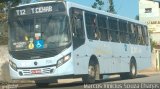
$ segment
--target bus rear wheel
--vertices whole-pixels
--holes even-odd
[[[121,75],[119,76],[123,79],[127,79],[130,78],[131,79],[136,78],[137,74],[137,66],[135,61],[131,61],[130,66],[130,72],[126,73],[119,74]]]
[[[99,66],[98,68],[98,63],[97,63],[93,61],[92,60],[89,64],[88,70],[88,74],[82,77],[83,84],[84,83],[90,84],[95,83],[96,77],[98,74],[99,76],[98,72],[99,74],[98,70]]]
[[[131,79],[136,78],[137,74],[137,66],[135,61],[133,61],[132,63],[131,61],[130,67],[131,65],[130,69],[129,78],[133,78]]]

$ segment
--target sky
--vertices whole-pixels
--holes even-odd
[[[113,0],[114,2],[115,9],[118,15],[119,15],[130,18],[135,19],[135,18],[138,14],[139,10],[138,9],[138,1],[140,0]],[[91,7],[92,5],[95,1],[96,0],[65,0],[68,1],[75,2],[83,5]],[[109,0],[104,0],[105,2],[105,6],[104,4],[103,10],[107,11],[107,8],[104,7],[107,7],[108,3],[107,1]],[[39,0],[30,0],[33,2],[37,1]],[[156,0],[159,1],[160,1],[160,0]]]
[[[138,10],[139,12],[138,7],[138,1],[140,0],[113,0],[114,2],[115,9],[118,15],[124,16],[130,18],[135,19],[136,15],[138,15]],[[86,6],[91,6],[94,2],[96,0],[66,0],[69,1],[75,2]],[[107,8],[107,2],[105,2],[105,6],[103,8],[106,6]]]

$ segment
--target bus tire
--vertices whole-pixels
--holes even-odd
[[[35,83],[37,87],[43,87],[41,88],[46,87],[51,83],[58,83],[58,81],[59,80],[55,79],[50,78],[50,79],[37,80],[35,80]]]
[[[121,73],[120,75],[121,79],[129,79],[130,78],[131,79],[136,78],[137,72],[137,65],[135,60],[131,60],[130,65],[130,72],[125,73]]]
[[[98,70],[99,66],[98,63],[94,62],[96,61],[91,61],[89,64],[88,70],[88,74],[82,77],[82,79],[83,83],[90,84],[95,83],[96,79],[96,76],[100,74],[97,74],[97,71],[100,71]]]
[[[37,82],[35,83],[37,87],[43,88],[48,86],[50,84],[48,83],[43,83]]]
[[[131,61],[130,66],[129,78],[132,78],[130,79],[136,78],[137,74],[137,66],[136,61]]]

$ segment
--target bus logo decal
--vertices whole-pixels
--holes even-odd
[[[34,62],[34,65],[38,65],[38,63],[36,62]]]

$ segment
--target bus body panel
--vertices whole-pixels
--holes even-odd
[[[136,61],[137,65],[137,70],[141,70],[147,68],[151,66],[151,62],[150,58],[151,56],[148,50],[149,50],[149,45],[148,47],[142,46],[136,46],[128,44],[127,45],[127,51],[121,53],[122,50],[125,50],[124,43],[120,44],[108,42],[100,42],[96,41],[90,42],[89,41],[85,43],[85,44],[74,51],[74,58],[75,63],[74,63],[76,66],[74,66],[76,70],[75,69],[75,74],[86,74],[89,72],[86,70],[88,67],[89,61],[92,55],[95,55],[97,58],[99,62],[100,68],[100,73],[102,74],[119,73],[125,72],[129,72],[130,69],[129,69],[131,57],[134,57]],[[112,53],[114,50],[114,56]],[[77,67],[77,62],[79,64]],[[96,46],[99,45],[99,47]],[[116,55],[117,54],[119,55]]]
[[[135,44],[127,43],[121,43],[109,42],[111,41],[106,42],[98,40],[91,40],[87,38],[86,24],[84,24],[85,30],[85,34],[86,38],[85,44],[80,47],[74,51],[76,57],[76,53],[77,54],[84,54],[84,53],[88,54],[87,57],[81,58],[79,59],[77,56],[75,60],[76,61],[81,64],[83,64],[85,65],[82,65],[82,68],[77,66],[75,69],[77,69],[76,74],[88,74],[87,70],[85,70],[88,68],[87,64],[89,64],[89,61],[92,55],[94,55],[97,57],[100,67],[100,72],[101,74],[118,73],[129,72],[130,70],[130,61],[132,57],[134,57],[136,61],[137,65],[137,70],[141,70],[147,68],[151,66],[151,53],[150,46],[145,45],[145,46]],[[89,11],[94,13],[97,14],[101,14],[107,16],[118,18],[135,23],[142,24],[146,25],[145,24],[128,18],[123,17],[113,14],[108,13],[91,8],[80,5],[75,3],[67,2],[68,9],[69,8],[77,8],[83,10],[85,14],[85,11]],[[86,19],[84,18],[84,23]],[[80,72],[77,70],[81,70]],[[82,15],[85,17],[84,14]],[[85,63],[84,62],[83,60],[85,60]],[[85,52],[84,50],[85,48]],[[84,69],[85,67],[86,69]],[[85,72],[82,72],[83,71]]]

